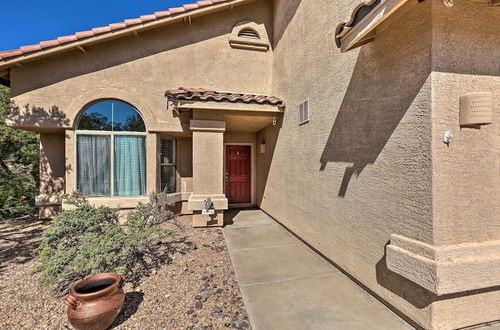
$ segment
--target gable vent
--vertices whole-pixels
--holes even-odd
[[[260,39],[260,38],[256,31],[255,31],[251,29],[245,28],[246,29],[242,29],[238,34],[238,37],[252,39]]]

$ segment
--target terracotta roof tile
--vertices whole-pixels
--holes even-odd
[[[169,12],[172,14],[176,14],[185,12],[185,9],[182,7],[175,7],[173,8],[169,8]]]
[[[43,48],[51,47],[57,45],[59,45],[59,41],[57,40],[47,40],[49,41],[44,41],[40,42],[40,46]]]
[[[155,12],[154,15],[158,18],[164,17],[166,16],[170,16],[170,14],[171,16],[170,11],[158,11],[160,12]]]
[[[186,4],[181,7],[171,8],[167,11],[159,11],[149,15],[144,15],[137,18],[127,19],[122,22],[114,23],[110,24],[107,26],[93,28],[93,30],[77,32],[73,35],[60,37],[54,40],[43,41],[36,45],[30,45],[24,46],[19,49],[3,51],[0,51],[0,59],[4,59],[38,51],[45,48],[58,46],[62,44],[85,38],[89,38],[101,34],[120,29],[124,29],[128,27],[146,22],[153,21],[165,17],[183,13],[219,3],[230,2],[234,0],[205,0],[194,3]]]
[[[191,10],[193,10],[199,8],[198,4],[194,3],[193,4],[189,4],[183,5],[183,7],[186,11]]]
[[[156,15],[152,14],[150,15],[146,15],[140,16],[141,21],[144,22],[145,22],[157,19]]]
[[[208,0],[203,0],[205,1],[197,1],[198,6],[200,7],[207,6],[212,4],[212,1]]]
[[[94,34],[95,35],[103,33],[108,32],[112,29],[109,28],[109,26],[104,26],[106,27],[97,27],[92,29],[92,31]]]
[[[125,24],[128,26],[137,24],[141,24],[142,22],[143,21],[139,18],[135,18],[131,19],[128,19],[124,20]]]
[[[78,32],[74,35],[76,35],[78,39],[80,39],[93,36],[94,34],[94,32],[92,31],[80,31],[82,32]]]
[[[269,104],[272,105],[282,105],[283,101],[276,97],[267,95],[225,92],[218,92],[210,89],[200,88],[183,88],[181,87],[174,90],[167,90],[165,93],[166,98],[171,101],[175,100],[180,101],[210,101],[221,102],[244,103]]]
[[[64,43],[74,41],[78,39],[76,35],[68,35],[70,36],[65,36],[59,37],[58,36],[57,41],[59,41],[59,43]]]
[[[13,56],[21,55],[24,53],[19,49],[15,50],[10,50],[1,52],[0,55],[3,58],[5,58]]]
[[[123,22],[119,22],[121,23],[113,23],[108,25],[111,30],[114,30],[124,28],[128,25],[127,24]]]
[[[23,46],[19,49],[23,52],[26,52],[38,50],[42,48],[39,44],[35,44],[37,45],[31,45]]]

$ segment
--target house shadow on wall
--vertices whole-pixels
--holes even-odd
[[[70,120],[64,112],[60,110],[57,105],[53,105],[49,108],[31,105],[28,103],[21,106],[11,101],[10,110],[7,119],[9,126],[20,127],[30,127],[34,128],[38,127],[51,128],[55,130],[62,130],[70,125]]]
[[[349,184],[354,175],[358,177],[368,165],[375,162],[411,105],[414,101],[431,72],[429,65],[416,54],[412,55],[403,52],[382,54],[382,50],[371,48],[370,44],[360,50],[350,81],[320,159],[320,170],[324,171],[329,162],[351,163],[351,166],[346,167],[338,194],[339,197],[345,197]]]
[[[64,129],[70,126],[70,121],[66,114],[60,110],[58,106],[54,105],[47,108],[25,104],[21,106],[12,101],[10,107],[10,111],[7,117],[7,122],[9,126],[32,130],[39,132],[50,133],[49,135],[58,136],[60,141],[70,137]],[[40,150],[39,158],[40,156],[39,171],[40,175],[39,180],[40,194],[48,196],[56,195],[65,191],[65,174],[72,172],[72,166],[68,164],[68,160],[65,156],[65,145],[52,145],[47,149],[47,142],[41,144],[44,146]],[[66,164],[61,167],[60,164]]]

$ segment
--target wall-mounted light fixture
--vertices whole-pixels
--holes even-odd
[[[443,142],[448,145],[450,144],[452,139],[453,139],[454,136],[452,132],[450,131],[444,131],[443,136]]]
[[[264,141],[263,143],[259,145],[259,151],[262,155],[263,154],[266,152],[266,144]]]

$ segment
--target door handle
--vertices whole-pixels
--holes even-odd
[[[228,183],[229,171],[227,170],[225,170],[225,182],[226,186]]]

